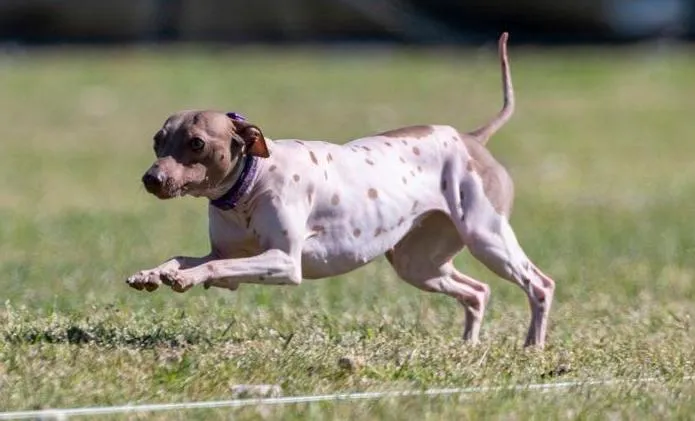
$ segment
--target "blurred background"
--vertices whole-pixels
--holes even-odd
[[[695,349],[695,270],[693,222],[695,211],[695,94],[695,0],[0,0],[0,361],[0,408],[11,409],[206,399],[228,396],[227,382],[281,384],[286,394],[495,384],[500,381],[549,381],[543,376],[561,362],[582,378],[692,374]],[[490,119],[502,103],[496,39],[505,30],[510,32],[509,52],[517,102],[514,118],[487,145],[514,177],[516,196],[512,225],[528,255],[559,282],[551,316],[549,353],[540,358],[518,353],[528,318],[526,298],[516,286],[500,280],[464,251],[456,259],[463,272],[490,284],[493,293],[483,329],[483,348],[460,347],[462,312],[451,298],[423,293],[397,279],[384,258],[340,278],[289,288],[245,285],[235,292],[197,289],[178,295],[163,287],[152,294],[131,290],[124,282],[128,276],[177,255],[201,256],[209,250],[205,199],[157,200],[144,190],[139,179],[153,161],[152,137],[169,114],[180,109],[205,108],[241,112],[273,139],[296,138],[338,142],[411,124],[449,124],[466,131]],[[451,405],[500,412],[502,419],[560,419],[624,406],[627,419],[654,418],[653,411],[680,400],[636,391],[642,400],[612,404],[601,395],[562,395],[564,406],[544,395],[512,397],[512,404]],[[353,352],[360,352],[370,368],[357,376],[336,372],[336,360]],[[406,405],[384,419],[413,419]],[[422,417],[418,419],[492,418],[484,415]],[[663,411],[663,420],[680,418]]]
[[[517,41],[552,42],[611,42],[635,40],[653,37],[679,38],[692,37],[695,33],[695,1],[691,0],[432,0],[114,0],[89,1],[82,0],[1,0],[0,5],[0,37],[9,41],[40,43],[51,42],[143,42],[174,41],[262,42],[388,41],[407,43],[469,43],[486,39],[504,29],[513,32]]]

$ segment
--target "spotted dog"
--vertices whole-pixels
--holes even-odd
[[[343,145],[319,141],[271,140],[239,114],[210,111],[183,111],[170,116],[154,137],[155,162],[141,179],[147,191],[161,199],[188,195],[208,198],[210,253],[202,257],[175,257],[153,269],[138,272],[126,281],[131,287],[151,291],[164,284],[181,293],[198,284],[234,290],[242,283],[300,285],[303,279],[325,278],[350,272],[384,254],[400,278],[421,290],[446,294],[456,299],[465,309],[464,339],[476,342],[490,293],[488,285],[458,271],[451,259],[465,247],[494,273],[518,285],[529,297],[531,320],[525,344],[543,347],[555,282],[536,267],[522,250],[509,223],[514,191],[511,177],[483,145],[510,119],[514,109],[514,96],[506,49],[507,33],[498,40],[505,105],[490,123],[465,134],[447,125],[425,125],[406,127],[350,141]]]

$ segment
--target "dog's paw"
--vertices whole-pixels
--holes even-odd
[[[166,285],[170,286],[173,290],[177,292],[182,293],[186,291],[192,287],[195,284],[179,270],[170,270],[161,273],[161,279]]]
[[[161,284],[160,273],[155,270],[145,270],[137,273],[127,278],[126,282],[129,286],[138,290],[146,289],[148,291],[153,291],[157,289]]]

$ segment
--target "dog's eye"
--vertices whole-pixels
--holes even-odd
[[[193,138],[192,138],[190,142],[190,146],[191,150],[197,152],[201,151],[204,147],[205,143],[201,138],[195,137]]]

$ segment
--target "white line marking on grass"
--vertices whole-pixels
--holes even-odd
[[[639,384],[656,383],[666,379],[649,377],[648,378],[591,380],[536,384],[526,384],[503,386],[435,389],[331,394],[269,398],[262,398],[174,403],[151,404],[55,409],[9,412],[0,412],[0,420],[38,418],[44,419],[48,418],[63,419],[74,416],[97,415],[123,413],[146,412],[178,410],[222,408],[236,408],[250,406],[273,405],[283,405],[332,401],[336,402],[347,401],[426,396],[468,395],[484,393],[563,390],[576,387],[599,386],[610,386],[622,384]],[[695,376],[685,376],[681,381],[690,381],[695,380]]]

